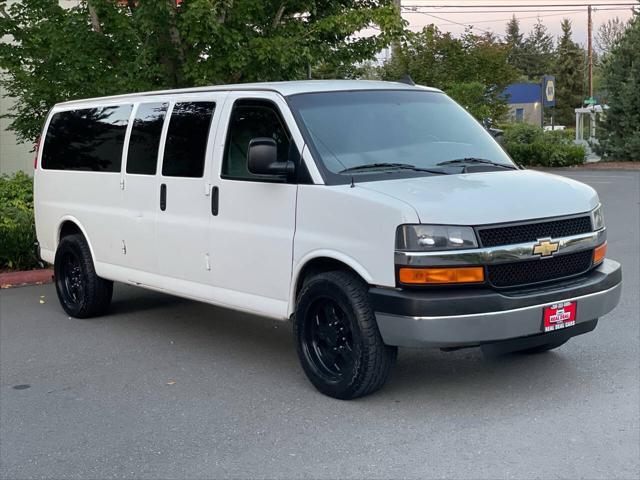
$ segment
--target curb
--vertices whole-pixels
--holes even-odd
[[[23,271],[0,273],[0,288],[4,289],[8,288],[33,285],[39,285],[52,283],[53,277],[53,269],[40,269],[38,270]]]

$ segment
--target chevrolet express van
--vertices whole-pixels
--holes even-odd
[[[483,350],[541,352],[556,348],[572,337],[595,329],[598,318],[615,308],[621,293],[621,266],[605,257],[607,245],[602,209],[594,189],[567,178],[519,168],[477,120],[439,90],[396,83],[355,81],[302,81],[198,88],[80,100],[56,105],[46,119],[35,169],[35,216],[41,258],[54,265],[56,290],[62,307],[71,317],[84,318],[107,313],[114,280],[292,323],[297,350],[305,374],[318,390],[335,398],[350,399],[377,391],[388,378],[400,346],[451,349],[482,346]]]

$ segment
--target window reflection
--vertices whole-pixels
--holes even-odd
[[[103,172],[120,172],[125,134],[130,114],[132,109],[132,105],[120,105],[95,108],[80,109],[55,113],[52,118],[44,141],[42,167],[46,169],[100,171]]]
[[[167,176],[194,177],[202,177],[204,170],[206,149],[210,125],[215,106],[215,102],[185,102],[176,103],[172,112],[168,129],[163,162],[162,175]]]
[[[168,106],[168,103],[150,103],[139,105],[133,125],[129,142],[126,171],[132,174],[143,174],[152,175],[156,174],[157,159],[159,148],[162,129]]]

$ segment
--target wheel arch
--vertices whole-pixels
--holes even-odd
[[[92,258],[95,264],[95,256],[93,246],[84,226],[82,224],[78,219],[72,216],[64,216],[59,220],[55,241],[55,250],[57,250],[59,244],[63,237],[69,235],[78,233],[83,235],[89,247]]]
[[[368,271],[360,264],[352,258],[339,252],[329,251],[316,251],[302,258],[294,269],[292,280],[288,311],[288,316],[291,317],[295,310],[297,297],[304,283],[305,279],[313,275],[329,271],[339,270],[351,272],[361,278],[366,284],[372,284],[372,278]]]

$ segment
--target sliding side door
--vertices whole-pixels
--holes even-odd
[[[209,297],[207,286],[211,281],[210,246],[211,194],[210,175],[216,129],[226,94],[222,92],[190,97],[181,97],[171,105],[157,189],[157,271],[162,276],[167,290],[197,298]]]

